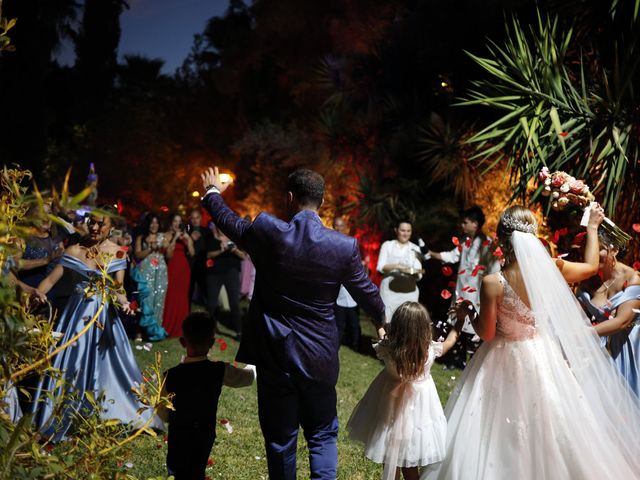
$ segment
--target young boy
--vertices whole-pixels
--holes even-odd
[[[166,409],[158,414],[165,420],[169,422],[167,463],[168,475],[174,475],[175,480],[204,480],[207,463],[216,435],[215,431],[218,402],[222,386],[239,387],[251,385],[255,377],[255,368],[249,365],[243,369],[237,368],[223,362],[208,360],[207,355],[214,342],[215,332],[215,321],[205,312],[190,313],[183,322],[182,327],[183,333],[179,343],[186,348],[187,354],[182,363],[168,370],[165,374],[164,390],[166,394],[174,394],[172,402],[175,410]]]

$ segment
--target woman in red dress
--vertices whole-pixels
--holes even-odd
[[[169,241],[166,252],[166,256],[168,267],[168,284],[163,317],[163,326],[170,337],[178,337],[182,335],[181,325],[184,318],[188,315],[190,308],[189,294],[190,278],[191,274],[189,260],[195,253],[192,238],[185,232],[185,227],[179,214],[174,214],[171,218],[170,231],[167,235]]]

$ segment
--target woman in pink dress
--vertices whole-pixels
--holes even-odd
[[[189,294],[190,278],[191,274],[189,260],[195,253],[193,242],[191,238],[185,231],[185,227],[179,214],[175,214],[171,216],[170,232],[166,235],[169,239],[166,254],[168,269],[168,284],[163,317],[163,326],[170,337],[178,337],[182,335],[181,326],[182,322],[188,314],[190,309]]]

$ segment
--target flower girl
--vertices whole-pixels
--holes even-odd
[[[428,312],[421,304],[414,302],[405,302],[394,312],[387,336],[375,346],[377,355],[385,364],[384,370],[380,372],[354,410],[347,425],[350,438],[365,443],[365,456],[374,462],[384,464],[383,478],[387,480],[396,478],[397,468],[401,468],[405,480],[419,479],[418,467],[440,462],[444,458],[446,438],[446,420],[430,371],[436,357],[442,356],[455,344],[464,320],[457,323],[444,342],[432,342],[432,325]]]

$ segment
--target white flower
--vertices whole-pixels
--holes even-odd
[[[556,199],[559,198],[559,192],[556,191],[552,193],[552,198]]]
[[[548,186],[546,186],[542,191],[542,195],[545,196],[549,196],[551,193],[551,188]]]
[[[547,178],[544,183],[544,184],[548,186],[549,185],[551,185],[551,178]]]
[[[560,191],[564,193],[565,193],[569,192],[570,188],[570,183],[565,183],[560,187]]]

